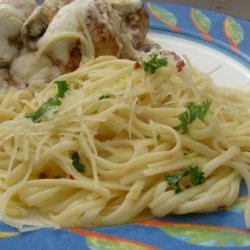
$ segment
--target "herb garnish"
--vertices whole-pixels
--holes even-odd
[[[196,166],[195,167],[189,166],[188,170],[189,176],[190,174],[191,183],[194,185],[198,185],[203,184],[206,180],[205,175],[204,177],[204,172],[202,171]]]
[[[58,88],[58,92],[56,96],[56,97],[63,98],[65,97],[65,93],[69,90],[69,86],[66,81],[57,81],[53,82],[56,83]]]
[[[157,136],[157,140],[160,141],[161,137],[161,135],[159,133]]]
[[[99,97],[99,100],[107,99],[111,97],[108,95],[103,95]]]
[[[189,166],[187,170],[176,173],[169,174],[166,176],[165,177],[165,182],[166,180],[168,184],[172,186],[175,186],[175,193],[180,193],[182,190],[180,186],[181,179],[185,176],[190,176],[190,180],[193,185],[198,185],[202,184],[206,181],[206,177],[204,176],[204,172],[199,168],[197,166],[193,167],[194,166]]]
[[[203,121],[210,107],[211,103],[211,101],[207,100],[205,101],[204,101],[200,104],[195,104],[194,102],[190,102],[187,106],[187,110],[179,115],[178,117],[181,122],[181,124],[173,128],[177,129],[175,130],[180,130],[183,134],[188,132],[188,125],[190,124],[197,118]]]
[[[142,61],[142,66],[144,70],[144,71],[148,72],[149,70],[151,73],[155,73],[157,69],[161,68],[162,67],[166,67],[168,63],[167,59],[165,58],[158,58],[158,54],[152,53],[154,54],[151,54],[148,61]]]
[[[74,152],[71,158],[72,160],[72,164],[77,171],[81,173],[83,173],[85,169],[84,165],[80,163],[80,158],[78,153],[76,152]]]
[[[66,81],[55,81],[56,85],[57,83],[58,92],[56,96],[50,98],[43,104],[34,112],[28,113],[25,116],[25,118],[29,118],[33,120],[33,122],[37,123],[41,121],[42,117],[45,113],[53,108],[61,105],[61,98],[63,98],[65,97],[65,93],[69,90],[69,87]]]
[[[182,178],[186,175],[186,171],[183,171],[178,173],[168,174],[169,175],[165,176],[165,179],[169,185],[174,186],[175,186],[175,193],[179,193],[183,190],[180,187],[180,182]]]

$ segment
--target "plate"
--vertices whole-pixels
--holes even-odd
[[[163,48],[174,51],[179,55],[187,56],[192,63],[194,65],[201,71],[210,74],[216,84],[220,86],[234,88],[243,88],[248,85],[250,85],[250,72],[247,68],[247,66],[236,60],[231,56],[229,54],[225,54],[221,51],[215,48],[209,47],[207,45],[197,41],[190,40],[188,36],[179,37],[169,33],[165,33],[155,30],[151,30],[149,35],[150,39],[161,45]]]
[[[0,224],[0,249],[7,250],[31,250],[53,250],[58,249],[67,250],[71,249],[78,250],[88,249],[97,250],[118,250],[133,249],[137,250],[156,249],[176,250],[229,249],[250,249],[250,231],[245,229],[242,208],[248,198],[246,188],[243,183],[240,196],[234,205],[225,210],[207,214],[193,214],[178,216],[170,215],[160,219],[154,219],[126,225],[91,228],[43,229],[31,232],[21,233],[3,224]],[[181,55],[186,55],[194,65],[204,72],[210,73],[216,83],[222,86],[246,88],[250,86],[250,31],[250,23],[244,20],[205,10],[150,1],[145,3],[150,16],[150,32],[149,37],[166,49],[175,51]]]

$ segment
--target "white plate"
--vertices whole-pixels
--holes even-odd
[[[183,38],[177,37],[171,35],[154,32],[149,34],[149,38],[160,45],[164,48],[168,50],[172,50],[176,52],[179,56],[185,55],[189,58],[193,65],[203,72],[208,73],[219,67],[221,67],[210,75],[213,77],[215,83],[220,86],[235,88],[241,88],[250,87],[250,70],[243,65],[239,62],[232,58],[228,55],[221,52],[215,49],[200,43]]]

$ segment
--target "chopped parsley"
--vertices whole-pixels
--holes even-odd
[[[142,61],[142,68],[143,68],[145,72],[149,72],[148,71],[152,73],[155,73],[157,69],[161,68],[162,67],[166,67],[168,63],[167,59],[165,58],[158,58],[158,54],[153,53],[153,54],[150,55],[148,61]]]
[[[45,114],[47,112],[53,108],[60,106],[62,104],[61,99],[65,97],[65,93],[69,90],[69,87],[66,81],[55,81],[56,85],[57,83],[58,92],[56,95],[56,96],[50,98],[43,104],[34,112],[28,113],[25,115],[25,119],[26,118],[32,119],[35,123],[41,122],[42,118]]]
[[[180,187],[180,183],[181,179],[185,176],[186,172],[184,171],[178,173],[168,174],[165,178],[166,182],[167,180],[168,185],[175,186],[175,193],[179,193],[183,190]]]
[[[99,97],[99,100],[107,99],[110,98],[110,95],[103,95]]]
[[[188,132],[188,125],[192,123],[197,118],[203,121],[211,105],[211,101],[205,100],[207,101],[204,101],[200,104],[195,104],[194,102],[190,102],[187,106],[187,110],[179,115],[178,117],[181,122],[181,124],[173,128],[177,129],[175,130],[180,130],[183,134]]]
[[[206,177],[204,176],[204,172],[199,168],[197,166],[193,167],[194,166],[189,166],[187,170],[176,173],[169,174],[165,176],[165,181],[167,181],[168,185],[173,186],[175,186],[175,193],[180,193],[182,190],[180,186],[181,181],[184,176],[190,176],[190,180],[193,185],[199,185],[203,184],[206,180]]]
[[[65,97],[65,93],[69,90],[69,86],[66,81],[57,81],[53,82],[56,83],[58,88],[58,92],[56,96],[56,97],[63,98]]]
[[[80,173],[83,173],[85,169],[84,165],[80,163],[80,158],[78,153],[76,152],[74,152],[71,158],[72,160],[72,164],[76,170]]]
[[[191,182],[194,185],[198,185],[203,184],[206,180],[205,175],[204,177],[204,172],[202,171],[196,166],[195,167],[189,166],[188,170],[187,170],[190,176]]]
[[[158,142],[161,138],[161,135],[159,133],[157,136],[157,137]]]

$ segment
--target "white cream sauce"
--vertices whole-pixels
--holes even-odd
[[[0,66],[8,66],[18,54],[18,46],[17,44],[20,36],[20,32],[24,21],[30,14],[36,6],[35,1],[33,0],[20,1],[18,0],[0,0]]]
[[[14,82],[18,83],[21,88],[27,87],[27,85],[34,86],[38,87],[50,82],[51,81],[62,74],[59,68],[53,64],[49,58],[45,56],[41,56],[37,62],[35,52],[28,52],[24,49],[21,56],[14,60],[12,64],[10,69],[10,73]]]
[[[92,10],[96,8],[94,0],[84,0],[86,1],[78,0],[75,1],[62,7],[55,16],[49,25],[47,30],[43,36],[38,42],[37,44],[39,48],[43,47],[46,43],[50,41],[54,36],[64,32],[68,32],[81,31],[82,27],[84,27],[85,20],[89,10]],[[67,64],[70,58],[70,52],[75,43],[76,39],[65,38],[55,42],[50,46],[49,51],[51,54],[53,59],[62,63],[63,65]]]
[[[0,0],[0,4],[6,4],[13,7],[14,8],[20,12],[24,15],[25,19],[29,16],[37,5],[35,0]]]
[[[6,66],[11,63],[12,60],[17,56],[18,50],[17,46],[16,46],[15,42],[18,38],[23,22],[23,15],[19,11],[12,7],[6,4],[1,4],[0,7],[0,66]],[[13,45],[11,42],[12,38],[13,40]]]

